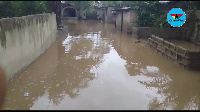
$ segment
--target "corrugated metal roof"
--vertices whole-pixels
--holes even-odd
[[[129,7],[124,7],[119,9],[123,10],[128,10],[132,8]]]
[[[121,8],[117,8],[111,10],[113,11],[119,11],[130,10],[132,8],[128,7],[123,7]]]

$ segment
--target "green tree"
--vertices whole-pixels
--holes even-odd
[[[94,8],[93,5],[93,1],[67,1],[72,4],[77,8],[81,9],[85,9],[90,10]]]
[[[103,6],[107,7],[108,6],[116,6],[120,7],[120,5],[121,1],[101,1]]]
[[[28,15],[35,14],[40,14],[45,12],[49,12],[49,4],[48,6],[47,1],[0,1],[0,16],[1,18],[10,17],[15,17]]]
[[[72,4],[77,8],[80,9],[86,9],[86,13],[87,19],[97,19],[94,9],[94,1],[67,1]]]

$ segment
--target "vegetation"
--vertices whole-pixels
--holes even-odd
[[[48,4],[47,6],[47,1],[0,1],[0,18],[15,17],[23,16],[27,15],[36,14],[40,14],[45,12],[49,12],[49,8],[50,8]]]
[[[87,12],[86,16],[88,16],[85,18],[90,19],[97,19],[96,15],[94,11],[94,3],[93,5],[94,1],[67,1],[72,4],[76,7],[80,9],[86,9],[86,14]]]
[[[92,8],[93,4],[93,2],[91,1],[67,1],[70,3],[74,4],[74,6],[78,7],[76,8],[87,9],[85,8],[89,9]]]
[[[127,7],[131,7],[131,9],[136,10],[138,14],[138,25],[140,26],[144,26],[149,27],[147,26],[165,27],[169,27],[169,24],[165,24],[167,23],[166,19],[167,13],[161,10],[163,8],[160,5],[159,1],[101,1],[103,6],[108,6]],[[0,1],[0,18],[12,17],[25,16],[25,15],[38,14],[46,12],[50,12],[50,5],[46,2],[48,1]],[[94,18],[95,15],[94,10],[94,6],[93,1],[67,1],[70,3],[74,4],[77,8],[82,9],[86,9],[87,17],[90,18]],[[178,3],[180,8],[184,10],[193,10],[200,9],[200,1],[179,1]]]
[[[148,27],[149,26],[153,26],[155,22],[156,21],[161,18],[162,18],[164,14],[161,10],[160,12],[159,5],[159,1],[103,1],[103,5],[106,6],[114,6],[127,7],[131,7],[131,9],[136,10],[138,15],[138,25],[140,26],[144,26]]]
[[[167,15],[166,11],[163,11],[161,6],[159,2],[160,1],[102,1],[103,6],[114,6],[127,7],[131,7],[131,9],[136,10],[138,14],[138,25],[143,27],[144,26],[148,27],[152,26],[157,27],[169,27],[169,24],[165,24],[167,23],[167,18],[166,20]],[[193,10],[200,9],[200,2],[198,1],[179,1],[179,7],[183,9],[184,10]]]

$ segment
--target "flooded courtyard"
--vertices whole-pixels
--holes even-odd
[[[187,109],[196,110],[200,110],[200,72],[186,70],[177,64],[174,64],[171,60],[164,57],[148,47],[145,43],[135,43],[137,40],[130,35],[125,34],[118,31],[113,24],[108,24],[92,21],[79,21],[78,25],[67,25],[69,29],[69,34],[58,38],[46,52],[44,53],[14,79],[9,84],[5,103],[3,109],[6,110],[53,110],[120,110],[152,110],[156,109],[161,110],[183,110]]]

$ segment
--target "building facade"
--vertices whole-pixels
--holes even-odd
[[[116,28],[123,32],[128,33],[132,33],[132,27],[137,27],[137,15],[136,11],[130,9],[130,7],[123,7],[125,8],[121,8],[113,10],[114,11],[116,11],[116,21],[115,25],[116,23]]]

